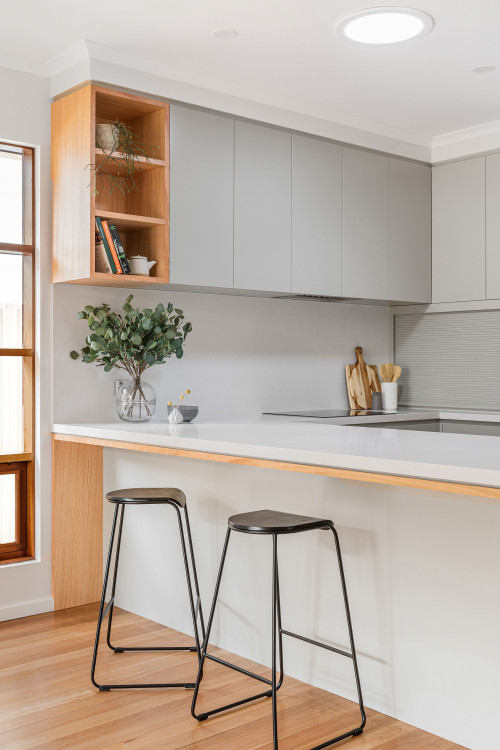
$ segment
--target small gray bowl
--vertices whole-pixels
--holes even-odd
[[[199,408],[198,406],[184,405],[180,405],[178,408],[183,417],[183,422],[190,422],[196,418],[198,414]],[[167,405],[167,414],[169,415],[175,407],[172,405]]]

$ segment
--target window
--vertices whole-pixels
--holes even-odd
[[[34,327],[33,314],[34,234],[33,149],[0,143],[0,563],[31,559],[34,555],[34,480],[33,457],[34,429]]]

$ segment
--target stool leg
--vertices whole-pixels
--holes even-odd
[[[192,586],[187,554],[182,519],[179,508],[174,505],[177,515],[184,563],[191,611],[193,622],[196,650],[198,657],[198,662],[200,662],[201,656],[201,648],[197,624],[196,609],[194,603]],[[187,688],[195,688],[195,683],[188,683],[184,686]]]
[[[112,620],[114,607],[114,602],[116,587],[117,575],[120,551],[121,547],[122,534],[125,506],[121,504],[121,512],[119,524],[117,543],[115,557],[115,561],[109,610],[107,633],[107,646],[116,653],[122,650],[113,646],[110,641]]]
[[[198,579],[197,571],[194,554],[194,550],[192,542],[191,532],[188,512],[187,505],[185,505],[184,510],[186,527],[191,560],[196,597],[196,609],[199,613],[202,637],[202,643],[205,639],[205,628]]]
[[[97,628],[91,670],[91,681],[93,685],[101,690],[104,687],[97,683],[95,679],[95,670],[102,622],[104,618],[104,607],[110,567],[113,547],[117,521],[119,506],[116,504],[113,520],[108,553],[105,572],[103,583],[103,587],[97,624]]]
[[[354,732],[350,733],[354,736],[361,734],[366,723],[366,716],[364,708],[355,646],[349,605],[343,565],[338,534],[332,522],[329,526],[334,536],[336,550],[343,595],[352,657],[359,705],[361,716],[361,724]]]
[[[273,734],[273,750],[278,750],[277,708],[277,698],[276,694],[277,690],[276,673],[276,651],[277,629],[278,588],[277,550],[277,535],[273,533],[273,560],[272,583],[272,712]]]
[[[283,647],[281,609],[279,581],[279,572],[278,557],[276,557],[276,580],[277,602],[278,643],[280,667],[280,678],[275,689],[277,690],[281,687],[284,678],[283,655]]]
[[[204,642],[202,648],[201,660],[191,707],[191,715],[199,721],[203,721],[212,715],[247,703],[262,698],[272,696],[272,681],[268,679],[230,663],[211,654],[207,653],[208,644],[216,606],[231,530],[232,529],[228,528],[225,540],[209,618]],[[204,659],[209,659],[265,684],[267,687],[266,691],[258,694],[205,712],[197,715],[195,709],[201,681],[203,676]]]

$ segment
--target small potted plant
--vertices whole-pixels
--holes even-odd
[[[149,163],[151,155],[156,152],[156,148],[147,146],[135,135],[130,127],[117,118],[115,121],[96,125],[96,147],[102,149],[104,157],[99,164],[89,164],[92,174],[92,183],[94,195],[99,195],[98,187],[107,183],[109,195],[117,188],[124,194],[139,189],[135,180],[135,174],[142,171],[141,156]]]
[[[77,318],[87,320],[91,333],[86,337],[85,345],[80,352],[72,351],[70,355],[72,359],[102,366],[107,373],[114,368],[127,371],[131,379],[122,384],[117,395],[117,415],[124,421],[147,421],[154,416],[156,401],[153,387],[142,379],[144,372],[153,366],[162,364],[173,355],[178,359],[182,358],[186,336],[192,329],[191,322],[184,322],[184,313],[170,303],[165,307],[161,302],[153,309],[148,308],[140,309],[132,306],[133,295],[129,295],[123,306],[124,314],[112,312],[108,304],[104,303],[97,307],[89,305],[77,314]]]

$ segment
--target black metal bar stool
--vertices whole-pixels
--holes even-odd
[[[223,550],[211,610],[202,649],[199,670],[192,702],[191,712],[193,717],[202,722],[210,716],[264,697],[272,697],[273,743],[274,750],[278,750],[277,704],[276,695],[283,682],[283,660],[282,637],[284,635],[300,640],[352,659],[361,717],[361,723],[355,728],[318,745],[310,750],[319,750],[349,737],[361,734],[366,722],[357,662],[346,586],[338,535],[331,520],[298,515],[269,510],[262,510],[232,516],[228,520],[228,527]],[[250,534],[273,535],[272,597],[272,676],[270,680],[207,653],[208,644],[230,536],[232,531]],[[303,532],[313,529],[331,530],[334,537],[350,641],[350,651],[345,651],[289,631],[282,627],[278,570],[277,535]],[[255,679],[269,686],[266,690],[250,697],[198,714],[196,712],[196,704],[200,686],[203,676],[203,667],[205,659],[209,659]],[[277,683],[276,646],[278,641],[280,677]]]
[[[94,680],[101,628],[104,619],[108,614],[107,639],[107,646],[116,653],[154,651],[182,651],[197,652],[199,665],[201,661],[201,651],[198,627],[198,616],[200,621],[202,637],[204,641],[205,632],[194,553],[185,494],[178,488],[135,488],[110,492],[106,496],[107,500],[115,505],[110,542],[104,578],[91,671],[91,682],[102,691],[113,689],[142,688],[163,688],[178,687],[191,689],[195,687],[195,682],[178,683],[130,684],[100,684]],[[138,505],[145,506],[158,504],[169,505],[176,511],[177,516],[188,590],[196,646],[182,646],[160,647],[154,646],[132,647],[116,647],[111,642],[111,630],[125,508],[130,505]],[[105,608],[105,602],[116,530],[118,521],[118,534],[110,600]],[[191,572],[189,566],[181,509],[183,510],[191,565]],[[193,582],[196,596],[196,604],[193,595]]]

